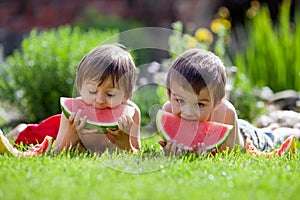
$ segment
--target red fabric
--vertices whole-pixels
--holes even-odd
[[[28,125],[19,135],[16,139],[14,143],[16,145],[20,145],[18,144],[22,143],[25,145],[29,144],[33,144],[42,143],[44,139],[46,136],[50,136],[55,140],[57,136],[59,128],[60,122],[61,114],[57,114],[57,115],[52,116],[42,121],[41,123],[37,124],[28,124]]]

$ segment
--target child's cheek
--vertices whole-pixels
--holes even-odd
[[[177,116],[181,115],[180,114],[180,107],[176,106],[172,106],[171,109],[172,114],[176,115]]]

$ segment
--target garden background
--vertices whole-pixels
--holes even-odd
[[[153,121],[155,115],[154,111],[166,101],[166,95],[163,83],[166,71],[175,57],[187,48],[200,47],[213,51],[223,59],[228,72],[227,98],[235,105],[239,117],[247,120],[259,126],[266,126],[272,119],[291,126],[299,120],[299,115],[293,115],[299,112],[300,70],[300,30],[297,22],[300,18],[295,1],[284,1],[280,4],[275,0],[271,6],[259,1],[241,1],[237,3],[200,1],[194,5],[192,0],[180,5],[177,1],[163,1],[161,5],[152,1],[110,1],[88,1],[90,6],[83,10],[77,2],[78,17],[72,21],[66,17],[76,14],[55,15],[45,8],[54,6],[56,1],[45,1],[39,15],[47,15],[50,23],[66,20],[61,24],[42,26],[34,26],[22,33],[22,38],[13,50],[3,49],[0,71],[1,75],[0,84],[0,127],[6,133],[19,122],[36,123],[47,117],[60,112],[59,100],[60,96],[73,96],[75,71],[81,57],[94,47],[104,42],[123,42],[126,35],[134,32],[143,43],[138,45],[148,44],[155,40],[166,44],[170,50],[155,48],[129,48],[139,69],[139,77],[133,99],[142,110],[142,150],[140,154],[132,156],[124,153],[111,155],[80,155],[67,153],[57,156],[45,156],[40,158],[20,159],[7,156],[0,156],[1,176],[0,197],[11,199],[41,197],[46,194],[51,198],[69,199],[73,198],[140,199],[199,197],[210,199],[222,198],[263,199],[296,199],[296,191],[300,189],[299,178],[299,155],[288,157],[267,159],[257,158],[238,153],[230,155],[221,154],[213,158],[198,159],[189,157],[174,159],[161,156],[157,142],[158,139]],[[162,38],[145,35],[140,30],[146,27],[154,27],[159,21],[161,28],[169,33],[163,42]],[[2,11],[9,13],[8,4],[12,2],[19,6],[13,10],[20,15],[32,6],[32,0],[18,4],[18,1],[2,1],[0,5]],[[20,19],[14,21],[6,16],[7,24],[1,27],[2,31],[9,28],[18,30]],[[269,114],[282,109],[286,111],[294,111],[291,115],[275,116]],[[125,2],[128,7],[138,9],[135,14],[117,8],[124,6]],[[168,10],[160,19],[156,14],[160,7]],[[197,14],[190,14],[189,9],[198,9]],[[67,0],[60,4],[74,6]],[[272,6],[278,9],[275,15]],[[73,192],[78,191],[78,195]]]

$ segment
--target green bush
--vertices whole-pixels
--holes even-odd
[[[233,104],[236,109],[238,117],[238,118],[246,120],[250,122],[254,122],[257,117],[262,115],[266,113],[266,107],[264,103],[258,95],[259,88],[253,87],[249,82],[249,80],[244,73],[236,73],[235,78],[234,89],[231,91],[229,99]]]
[[[234,64],[239,67],[239,71],[243,71],[249,77],[251,85],[254,85],[259,87],[268,86],[275,92],[287,89],[294,89],[300,92],[300,59],[299,55],[300,51],[300,26],[296,20],[300,18],[295,18],[294,28],[291,28],[290,19],[290,6],[289,1],[283,1],[280,11],[279,23],[275,26],[273,24],[267,7],[263,6],[256,16],[251,20],[248,21],[246,27],[248,38],[247,44],[242,52],[237,54]]]
[[[160,99],[156,92],[157,85],[155,84],[147,84],[149,85],[142,86],[136,90],[133,96],[133,100],[139,107],[141,111],[141,126],[142,132],[153,133],[154,129],[152,128],[156,127],[155,124],[156,111],[163,106],[160,103]]]
[[[26,122],[36,122],[49,116],[60,112],[59,99],[62,96],[72,96],[75,76],[77,66],[82,57],[89,51],[103,42],[107,39],[116,34],[116,31],[108,31],[90,30],[86,32],[78,28],[72,28],[69,26],[64,26],[57,29],[53,29],[41,32],[34,30],[22,41],[21,48],[17,50],[10,56],[6,58],[3,65],[0,69],[0,74],[2,78],[0,81],[0,94],[1,100],[17,106],[21,110],[24,115]],[[115,41],[109,42],[118,42],[117,37],[113,37]]]

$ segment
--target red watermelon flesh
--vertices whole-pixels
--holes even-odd
[[[110,108],[100,109],[95,108],[94,106],[88,105],[81,100],[83,99],[77,98],[71,98],[61,97],[60,100],[61,107],[64,114],[68,117],[69,117],[72,112],[77,112],[80,108],[82,111],[81,115],[82,117],[87,116],[87,119],[85,128],[88,129],[98,129],[98,133],[107,133],[106,128],[110,128],[112,130],[117,130],[118,126],[117,121],[122,115],[128,115],[131,117],[133,117],[135,111],[133,107],[131,106],[125,105],[121,105],[115,108],[111,109]]]
[[[50,136],[46,136],[41,144],[37,144],[33,146],[35,147],[30,148],[26,151],[21,153],[22,154],[19,154],[20,157],[24,157],[37,156],[41,154],[44,154],[50,151],[52,144],[52,137]]]
[[[296,140],[294,136],[290,136],[281,144],[280,148],[274,150],[270,152],[265,152],[261,151],[254,146],[252,142],[252,141],[247,138],[246,141],[246,151],[251,154],[258,156],[261,156],[269,158],[275,156],[279,156],[290,153],[292,154],[296,154],[297,149],[296,146]]]
[[[296,138],[293,136],[289,136],[281,145],[281,146],[276,153],[279,155],[280,155],[290,152],[293,154],[295,154],[297,149],[296,146]]]
[[[0,154],[6,154],[15,156],[20,157],[33,157],[37,156],[41,154],[45,154],[49,152],[51,148],[52,144],[52,137],[48,136],[46,136],[41,144],[37,144],[33,147],[30,148],[24,152],[22,152],[15,148],[10,144],[8,139],[4,136],[1,130],[0,131]]]
[[[185,149],[189,149],[190,150],[199,143],[204,143],[208,151],[214,148],[219,146],[225,142],[230,134],[233,127],[232,125],[223,124],[215,122],[209,122],[211,121],[204,122],[192,121],[183,119],[165,111],[159,110],[157,114],[156,122],[157,126],[159,132],[165,140],[175,140],[179,143],[183,144]]]

